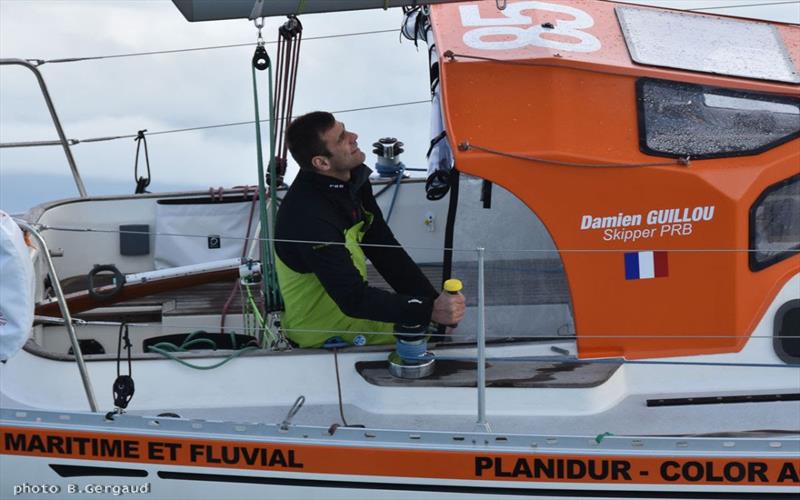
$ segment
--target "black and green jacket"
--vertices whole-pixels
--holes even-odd
[[[428,325],[437,292],[408,254],[400,246],[385,221],[374,197],[369,179],[370,169],[363,165],[352,171],[351,180],[346,183],[302,168],[279,207],[275,231],[275,247],[278,278],[286,309],[281,323],[289,338],[302,347],[319,347],[329,338],[338,336],[349,343],[360,344],[394,343],[394,325]],[[366,257],[376,269],[396,293],[368,286],[366,276]]]

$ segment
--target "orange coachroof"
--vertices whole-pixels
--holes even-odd
[[[642,110],[648,98],[640,92],[651,81],[690,86],[730,99],[749,98],[774,100],[777,106],[800,106],[797,78],[800,58],[800,27],[673,11],[662,22],[672,22],[682,39],[664,41],[660,17],[650,22],[650,13],[664,10],[587,0],[511,1],[503,12],[497,11],[494,0],[433,6],[432,20],[440,57],[443,111],[457,170],[495,182],[514,193],[541,218],[561,253],[571,293],[580,355],[646,357],[739,351],[783,285],[800,270],[800,255],[796,253],[758,270],[750,264],[751,209],[765,190],[800,173],[800,139],[790,134],[764,148],[730,154],[692,155],[687,164],[676,155],[650,150],[642,145]],[[684,23],[718,23],[720,39],[688,40],[679,32]],[[630,279],[630,259],[650,259],[656,279]],[[677,60],[667,54],[682,41]],[[775,48],[765,52],[765,32]],[[736,32],[729,46],[720,43]],[[747,46],[747,35],[756,40]]]

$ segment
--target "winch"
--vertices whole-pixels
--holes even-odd
[[[423,378],[433,373],[435,366],[434,353],[427,351],[427,337],[414,337],[397,335],[396,348],[389,356],[389,371],[394,377],[406,379],[414,379]],[[422,331],[417,334],[422,336]]]
[[[428,337],[425,333],[428,326],[420,325],[398,325],[396,336],[396,350],[389,355],[389,371],[394,377],[406,379],[416,379],[423,378],[433,373],[435,368],[435,354],[427,349]],[[450,279],[444,282],[444,291],[451,294],[458,294],[463,287],[459,279]],[[458,325],[446,325],[454,327]]]
[[[381,177],[393,177],[399,174],[404,170],[405,166],[399,159],[399,155],[404,152],[403,143],[392,137],[383,137],[377,142],[373,143],[373,153],[377,155],[376,170]]]

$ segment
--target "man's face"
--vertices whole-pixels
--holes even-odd
[[[324,133],[322,137],[330,156],[318,156],[313,159],[314,166],[322,173],[346,181],[350,179],[350,171],[364,163],[366,156],[358,147],[357,134],[347,131],[343,123],[337,121],[334,126]]]

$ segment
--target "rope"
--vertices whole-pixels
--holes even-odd
[[[129,325],[124,321],[120,323],[118,334],[118,340],[116,366],[117,378],[121,376],[120,370],[121,356],[122,342],[125,341],[125,349],[127,350],[128,376],[132,376],[131,348],[132,346],[129,335]]]
[[[191,347],[202,345],[207,345],[209,349],[216,350],[217,346],[213,340],[209,339],[194,339],[194,336],[205,332],[201,330],[197,330],[186,337],[180,346],[167,342],[163,342],[148,346],[148,350],[156,353],[190,368],[200,370],[208,370],[216,368],[223,365],[245,353],[251,351],[259,349],[254,346],[246,346],[237,350],[218,363],[210,365],[196,365],[179,358],[173,353],[178,352],[185,352]],[[235,335],[231,331],[230,336],[233,349],[236,347]]]
[[[259,309],[260,309],[252,293],[250,286],[245,286],[247,298],[246,302],[247,306],[245,317],[253,316],[253,320],[256,324],[256,332],[262,333],[260,345],[264,348],[268,346],[275,346],[279,339],[268,327],[266,319],[261,314]]]
[[[135,139],[136,143],[136,149],[134,171],[134,178],[136,185],[134,194],[140,194],[147,193],[146,188],[151,184],[151,174],[148,149],[145,133],[148,130],[144,129],[138,131]],[[138,175],[140,147],[144,144],[144,150],[147,173],[147,177],[139,177]]]
[[[504,157],[515,159],[569,167],[582,168],[636,168],[666,166],[674,166],[678,165],[688,167],[691,165],[689,157],[681,158],[667,162],[622,163],[595,164],[591,163],[582,163],[553,160],[513,153],[505,152],[482,146],[472,144],[468,142],[461,142],[458,147],[460,151],[466,151],[475,150]]]
[[[267,219],[266,211],[262,212],[263,227],[262,236],[274,237],[274,227],[277,217],[277,203],[276,199],[277,187],[276,143],[277,131],[275,120],[270,120],[270,162],[268,167],[269,171],[270,199],[270,219]],[[282,309],[282,298],[280,294],[275,263],[276,259],[273,244],[265,242],[266,255],[268,270],[264,278],[267,283],[269,294],[269,299],[265,305],[265,312],[271,312]],[[269,110],[270,116],[275,116],[275,99],[274,95],[272,65],[269,69]],[[263,171],[260,171],[261,181],[263,180]]]
[[[277,63],[276,64],[277,72],[275,98],[275,112],[271,116],[276,124],[275,138],[277,145],[273,155],[276,157],[278,182],[281,182],[286,171],[288,155],[288,144],[285,140],[285,129],[292,114],[297,80],[297,75],[299,64],[300,49],[303,33],[303,26],[295,16],[289,16],[289,20],[279,28],[278,33]]]
[[[277,64],[278,78],[276,78],[275,100],[277,104],[274,114],[270,115],[276,123],[275,136],[276,146],[273,151],[277,164],[277,182],[281,183],[286,172],[289,148],[285,132],[294,107],[294,98],[297,87],[297,70],[300,65],[300,45],[303,40],[303,25],[296,16],[289,16],[289,20],[284,23],[278,30],[278,60]]]
[[[264,273],[262,277],[263,290],[265,301],[265,311],[272,311],[277,309],[278,303],[273,283],[277,284],[277,279],[274,275],[275,271],[274,261],[272,253],[272,247],[269,243],[269,220],[275,221],[274,216],[271,220],[268,216],[266,201],[266,191],[261,138],[257,84],[256,68],[255,64],[251,66],[254,98],[257,162],[259,186],[259,198],[261,221],[260,227],[261,237],[260,246],[262,266]],[[268,90],[269,115],[274,117],[274,109],[272,77],[272,65],[268,63]],[[275,194],[274,160],[271,160],[269,165],[270,179],[270,194],[272,198]],[[274,121],[269,119],[270,127],[270,157],[274,159]],[[277,208],[273,206],[273,212]],[[268,60],[265,52],[264,57]]]
[[[176,356],[170,352],[162,349],[158,345],[149,346],[149,350],[190,368],[200,370],[208,370],[217,368],[223,365],[249,351],[258,350],[258,348],[253,346],[248,346],[236,351],[220,362],[210,365],[205,366],[192,364]]]
[[[413,343],[398,341],[396,344],[396,352],[401,359],[405,361],[413,361],[429,358],[426,356],[428,345],[427,347],[427,342],[417,342]]]
[[[282,300],[278,285],[274,249],[269,240],[274,233],[274,226],[277,215],[277,185],[278,179],[276,163],[276,119],[277,115],[274,96],[272,64],[260,38],[261,31],[259,26],[259,40],[251,65],[253,87],[259,187],[261,230],[261,259],[263,272],[262,281],[265,301],[264,308],[265,312],[273,312],[282,309]],[[270,135],[270,159],[268,169],[269,175],[265,179],[263,162],[258,97],[256,70],[268,69],[268,98]],[[266,190],[265,181],[269,180],[270,214],[268,215],[266,203]]]
[[[338,360],[338,351],[337,347],[332,349],[335,363],[335,369],[337,386],[338,400],[339,411],[342,422],[345,427],[349,427],[349,426],[344,415],[343,402],[341,387],[339,367]]]

